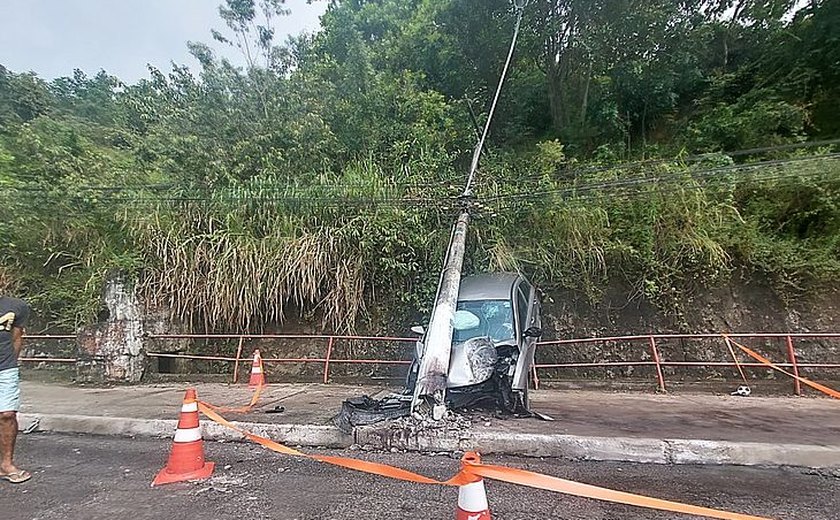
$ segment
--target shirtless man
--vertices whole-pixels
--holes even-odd
[[[0,479],[15,483],[22,483],[32,478],[30,473],[15,466],[13,460],[14,448],[18,430],[17,413],[20,407],[20,393],[18,360],[22,347],[23,328],[30,312],[29,306],[21,300],[7,297],[0,297]]]

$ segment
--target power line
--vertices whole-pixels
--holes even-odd
[[[822,183],[839,182],[840,178],[820,178],[821,172],[812,172],[808,174],[796,173],[788,173],[771,176],[762,177],[754,180],[765,182],[793,179],[806,179],[818,184]],[[519,201],[500,201],[498,205],[489,206],[487,207],[497,213],[534,206],[546,202],[545,198]],[[603,200],[604,193],[592,191],[586,192],[582,194],[574,193],[570,191],[562,198],[566,201],[587,202]],[[623,199],[650,195],[654,192],[638,189],[632,189],[622,188],[610,193],[610,197],[614,199]],[[681,191],[697,191],[700,187],[694,186],[689,187],[668,185],[657,185],[656,194],[669,194]]]
[[[683,157],[662,158],[598,166],[587,166],[563,171],[564,177],[580,176],[599,172],[618,171],[640,167],[674,163],[698,162],[711,159],[717,154],[731,157],[832,145],[840,144],[840,139],[834,139],[757,148],[702,154]],[[328,184],[283,183],[272,180],[252,180],[235,187],[226,186],[221,189],[258,189],[266,187],[282,187],[293,191],[297,189],[329,189],[352,188],[369,189],[371,184],[337,182]],[[131,178],[129,182],[123,181],[122,185],[94,185],[76,186],[74,190],[107,191],[119,192],[134,189],[163,190],[173,188],[189,189],[186,186],[174,183],[143,183]],[[459,181],[456,177],[423,182],[402,182],[394,178],[380,179],[379,186],[385,189],[418,189],[448,185],[452,190]],[[47,183],[56,181],[32,172],[14,174],[8,178],[11,182],[19,181],[37,183]],[[543,179],[544,175],[535,174],[520,176],[512,179],[519,183],[526,181]],[[21,191],[49,190],[50,188],[27,186],[11,186],[4,189],[15,189]],[[795,160],[824,157],[832,154],[821,154],[812,156],[789,159]],[[749,163],[742,165],[734,165],[733,167],[747,166],[767,163]],[[213,186],[207,186],[202,189],[220,189]]]
[[[280,188],[291,191],[300,190],[372,189],[395,190],[407,190],[440,187],[445,184],[454,185],[449,179],[426,182],[398,182],[394,179],[380,179],[372,183],[345,183],[341,182],[329,183],[285,183],[268,181],[247,182],[237,185],[213,186],[199,186],[193,187],[172,182],[166,183],[145,183],[129,182],[122,185],[82,185],[73,187],[77,190],[104,191],[125,191],[131,189],[163,190],[170,189],[256,190],[270,188]],[[18,181],[37,184],[56,182],[57,179],[49,179],[41,177],[36,174],[16,174],[8,180],[13,182]],[[15,189],[23,191],[48,190],[52,187],[43,186],[21,185],[5,187],[9,189]]]
[[[831,140],[811,141],[807,142],[766,147],[728,151],[712,152],[687,156],[680,156],[632,161],[622,163],[585,166],[563,170],[563,175],[569,177],[609,171],[615,171],[667,164],[683,164],[706,161],[719,157],[735,157],[799,149],[840,144],[840,138]],[[518,181],[537,180],[544,178],[545,174],[533,174],[516,177]]]
[[[434,200],[376,200],[342,201],[318,199],[307,200],[278,198],[241,199],[237,198],[214,199],[204,198],[171,198],[151,198],[141,199],[129,198],[108,200],[103,202],[125,202],[129,208],[137,208],[164,203],[236,203],[240,209],[250,209],[241,205],[243,201],[263,205],[269,203],[288,206],[296,206],[301,209],[320,210],[351,209],[355,212],[366,209],[373,211],[391,209],[409,209],[431,211],[442,213],[456,210],[458,206],[458,199],[451,199],[444,203]],[[525,206],[531,206],[547,202],[545,197],[533,197],[526,200],[503,199],[478,205],[480,210],[482,205],[496,212],[504,210],[521,209]],[[584,191],[570,189],[558,194],[565,200],[590,201],[599,199],[605,193],[592,190]],[[820,176],[822,172],[801,173],[798,172],[759,177],[751,180],[763,182],[792,179],[812,179]],[[641,189],[644,185],[634,186],[616,186],[609,192],[615,197],[624,198],[652,194]],[[672,193],[683,190],[698,190],[699,186],[684,187],[657,183],[657,193]],[[838,180],[834,178],[822,178],[817,182],[834,182]],[[309,202],[319,202],[314,205]]]
[[[520,192],[489,197],[485,197],[482,201],[489,202],[507,199],[524,199],[536,196],[590,191],[600,189],[607,189],[628,186],[658,184],[686,180],[687,176],[695,180],[712,178],[719,174],[764,168],[811,161],[836,160],[840,157],[840,152],[815,156],[785,159],[722,167],[703,170],[689,170],[664,176],[648,177],[637,177],[599,183],[593,183],[548,190]]]
[[[508,72],[518,38],[519,33],[524,12],[525,1],[520,0],[514,4],[517,16],[511,42],[498,84],[494,95],[481,137],[475,147],[468,176],[462,196],[471,196],[472,186],[478,166],[481,153],[484,148],[486,139],[489,133],[490,124],[491,124],[506,76]]]
[[[129,191],[134,187],[101,186],[97,187],[81,186],[74,189],[75,194],[66,196],[66,200],[81,202],[94,198],[100,201],[121,202],[269,202],[291,204],[323,202],[335,205],[362,205],[366,204],[395,205],[436,205],[456,202],[456,197],[438,198],[378,196],[340,193],[340,189],[349,185],[318,185],[291,189],[285,185],[283,196],[273,196],[267,186],[263,186],[262,193],[249,192],[252,188],[243,187],[240,195],[237,188],[219,190],[212,195],[196,196],[149,196],[119,197],[114,194]],[[834,161],[840,157],[840,152],[782,159],[699,170],[686,170],[665,175],[635,177],[602,182],[568,186],[536,191],[526,191],[482,197],[482,202],[489,203],[505,200],[518,200],[555,195],[564,195],[599,190],[606,190],[683,181],[689,178],[693,180],[710,180],[717,176],[734,172],[776,167],[791,164],[818,161]],[[0,188],[0,193],[15,194],[25,193],[30,197],[49,194],[55,188],[25,186]],[[155,184],[150,191],[162,191],[176,186],[170,184]],[[398,191],[406,186],[385,187],[385,191]],[[86,196],[82,194],[86,191],[104,192]],[[371,186],[356,185],[361,189]],[[325,192],[320,195],[312,195],[320,191]],[[328,193],[333,190],[339,193]]]
[[[272,203],[293,206],[312,206],[341,208],[365,206],[399,207],[403,208],[418,207],[442,207],[441,199],[358,198],[298,197],[243,196],[189,197],[166,196],[158,197],[116,197],[112,196],[92,197],[77,195],[69,195],[62,200],[70,202],[100,202],[125,203],[131,205],[146,203],[235,203],[239,204],[248,203]],[[42,193],[35,193],[29,198],[33,200],[52,201],[48,194]],[[444,199],[455,206],[456,199]]]

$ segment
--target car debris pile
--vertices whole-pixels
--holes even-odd
[[[341,411],[333,418],[333,422],[343,433],[352,434],[354,427],[370,425],[381,422],[388,421],[388,429],[397,430],[411,434],[432,430],[461,431],[470,430],[473,421],[466,415],[450,410],[439,419],[435,419],[429,416],[420,414],[412,414],[410,410],[411,395],[406,395],[393,394],[382,399],[374,399],[368,396],[364,396],[344,401]]]
[[[404,418],[410,415],[410,395],[407,400],[401,396],[392,396],[381,399],[374,399],[366,395],[343,401],[340,413],[333,417],[332,421],[344,434],[352,434],[354,427],[369,425],[388,420]]]

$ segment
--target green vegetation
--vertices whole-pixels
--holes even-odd
[[[209,44],[189,43],[201,73],[179,66],[169,75],[151,69],[149,79],[128,86],[106,73],[47,81],[0,67],[0,288],[27,296],[47,323],[65,330],[96,319],[103,280],[116,274],[133,280],[149,302],[170,308],[177,318],[199,330],[257,329],[295,314],[332,330],[393,326],[428,310],[475,136],[470,109],[482,123],[509,41],[514,16],[507,0],[339,0],[331,2],[320,32],[277,44],[273,31],[286,12],[281,0],[226,0],[220,11],[225,30],[212,30],[213,43],[241,49],[248,65],[241,69],[217,58]],[[840,2],[776,0],[532,0],[527,8],[522,37],[480,172],[468,262],[470,270],[522,269],[544,288],[570,287],[596,299],[610,281],[619,278],[677,317],[687,296],[741,273],[769,280],[788,297],[835,280],[840,272],[840,165],[835,146],[785,146],[840,138]]]

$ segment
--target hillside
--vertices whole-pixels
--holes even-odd
[[[427,314],[475,136],[474,122],[483,123],[514,23],[510,4],[503,0],[344,0],[331,3],[319,32],[280,43],[272,37],[284,14],[281,1],[226,1],[211,44],[189,42],[201,72],[179,65],[170,75],[151,68],[148,78],[130,86],[105,72],[46,81],[33,74],[0,68],[0,237],[0,289],[31,300],[42,330],[73,331],[102,317],[101,290],[106,279],[120,277],[134,284],[150,310],[169,312],[176,327],[210,331],[277,329],[289,320],[325,331],[396,331]],[[644,303],[655,310],[664,329],[698,328],[691,302],[745,283],[763,286],[773,297],[737,304],[761,306],[770,300],[792,308],[805,296],[836,294],[840,272],[840,3],[833,1],[626,1],[532,0],[527,7],[522,36],[478,178],[477,217],[470,231],[469,271],[521,269],[547,293],[593,306]],[[236,67],[213,52],[226,44],[246,51],[247,67]]]

